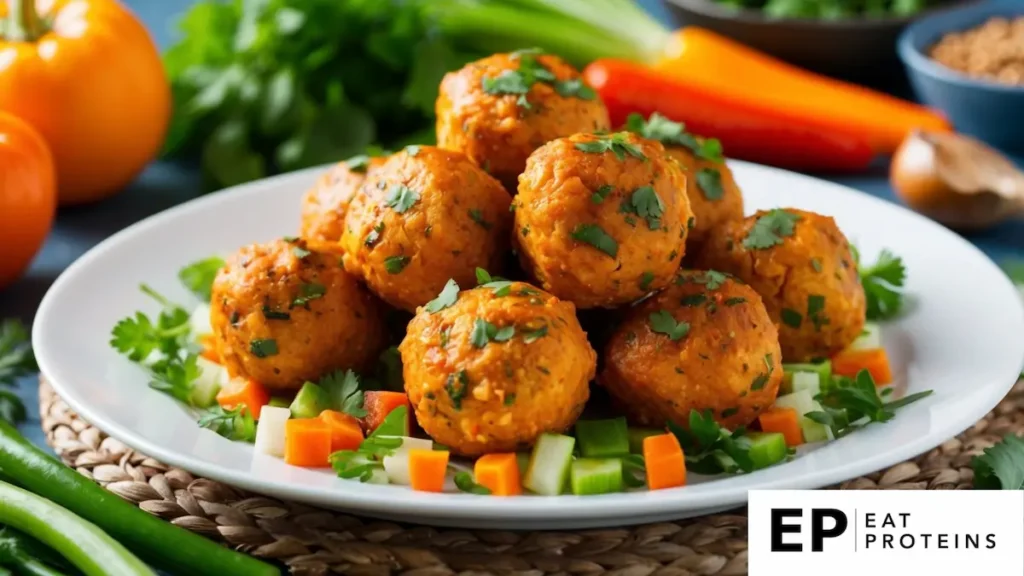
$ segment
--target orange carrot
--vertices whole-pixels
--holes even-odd
[[[329,467],[329,458],[331,451],[332,433],[328,425],[322,420],[318,418],[308,418],[304,419],[290,419],[285,422],[285,462],[294,466],[311,467]]]
[[[501,454],[488,454],[481,457],[476,461],[474,468],[474,474],[476,482],[486,487],[496,496],[512,496],[522,494],[521,479],[516,453],[503,453]]]
[[[439,492],[443,490],[448,463],[449,455],[448,451],[442,451],[422,449],[413,449],[408,451],[409,465],[409,474],[410,484],[414,491]]]
[[[210,361],[218,364],[222,364],[222,360],[216,346],[216,338],[211,334],[207,334],[199,337],[199,342],[201,349],[200,356]]]
[[[804,443],[802,432],[799,422],[799,416],[794,408],[784,407],[786,408],[773,408],[765,411],[759,417],[759,421],[763,432],[775,432],[783,434],[787,446],[792,447],[798,446]]]
[[[318,417],[329,427],[331,434],[331,451],[348,450],[356,450],[364,439],[363,431],[358,420],[347,414],[332,410],[324,410]]]
[[[834,374],[850,377],[854,377],[862,370],[867,370],[871,375],[876,385],[881,386],[891,383],[893,378],[887,353],[883,348],[862,350],[848,350],[841,352],[832,359],[832,368]]]
[[[367,431],[371,431],[377,428],[388,414],[399,406],[409,406],[408,396],[404,393],[387,391],[369,391],[364,393],[364,408],[367,413],[363,421],[364,427]]]
[[[216,394],[216,400],[221,407],[231,409],[241,405],[245,406],[253,416],[254,419],[258,420],[261,412],[261,408],[269,402],[270,394],[262,385],[254,380],[245,378],[233,378]]]
[[[643,442],[643,452],[647,476],[647,483],[650,490],[684,486],[686,482],[686,471],[683,451],[676,437],[671,433],[646,437]]]

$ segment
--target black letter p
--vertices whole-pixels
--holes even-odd
[[[823,552],[823,540],[826,538],[832,538],[837,537],[844,533],[848,525],[848,521],[846,516],[842,511],[835,509],[812,509],[812,552]],[[836,525],[831,529],[825,530],[823,526],[825,517],[832,518]]]

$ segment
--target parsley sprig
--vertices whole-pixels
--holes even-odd
[[[321,388],[326,391],[329,403],[332,409],[348,414],[356,418],[364,418],[367,413],[364,407],[364,395],[358,374],[351,370],[339,370],[321,377],[318,383]]]
[[[853,378],[833,376],[829,387],[816,397],[825,410],[806,413],[807,418],[830,427],[837,438],[874,422],[883,423],[893,419],[896,410],[931,395],[934,391],[928,390],[908,395],[897,400],[885,401],[883,397],[888,394],[879,390],[868,370],[862,370]]]
[[[1024,440],[1017,436],[1010,434],[994,445],[984,449],[982,454],[975,456],[972,460],[971,464],[974,471],[974,488],[982,489],[1024,490]]]
[[[482,79],[482,87],[485,93],[495,95],[518,95],[517,106],[529,110],[533,107],[526,96],[534,85],[539,83],[551,85],[561,97],[573,97],[584,100],[592,100],[597,97],[595,91],[578,78],[564,80],[560,80],[536,57],[542,54],[539,49],[524,49],[512,54],[518,61],[518,68],[514,70],[505,70],[495,77],[486,77]]]
[[[699,158],[716,162],[724,162],[722,146],[719,140],[711,138],[701,140],[685,130],[685,125],[671,120],[658,113],[653,113],[646,122],[639,113],[633,113],[628,116],[626,126],[628,130],[648,139],[658,141],[666,145],[682,146],[688,149]]]
[[[33,373],[37,370],[28,332],[24,325],[17,319],[6,319],[0,325],[0,386],[15,387],[18,379]],[[27,415],[25,406],[13,391],[0,389],[0,419],[15,424],[24,420]]]
[[[783,209],[774,209],[763,214],[757,219],[742,243],[745,249],[764,249],[782,244],[784,238],[794,235],[795,223],[801,219],[800,215],[791,213]]]
[[[632,214],[645,219],[650,230],[658,230],[661,226],[661,218],[664,212],[664,204],[660,197],[652,186],[645,186],[635,189],[628,199],[624,200],[620,206],[619,211],[623,213]]]
[[[199,298],[206,302],[210,300],[213,283],[220,269],[224,267],[225,261],[219,257],[211,257],[194,262],[181,269],[178,274],[179,281]]]
[[[648,318],[648,323],[652,332],[666,335],[673,341],[679,341],[689,333],[690,329],[690,324],[684,321],[676,321],[672,314],[666,310],[662,309],[650,314]]]
[[[213,406],[200,412],[197,423],[200,427],[209,429],[228,439],[249,442],[254,442],[256,433],[256,423],[249,411],[242,406],[231,409],[226,409],[220,406]]]
[[[618,243],[603,228],[596,224],[586,223],[576,225],[570,236],[575,240],[587,243],[613,258],[617,258],[618,248]]]
[[[867,319],[872,320],[884,320],[892,318],[898,315],[902,309],[904,298],[903,288],[906,276],[906,270],[901,258],[897,257],[890,250],[882,250],[876,262],[869,265],[861,265],[858,252],[854,250],[854,255],[858,265],[861,282],[865,293],[867,309]]]
[[[702,413],[696,410],[690,410],[688,430],[670,421],[666,424],[670,430],[678,439],[685,455],[686,469],[699,474],[709,474],[745,472],[753,472],[754,466],[749,454],[751,443],[743,428],[732,431],[720,426],[714,419],[710,410]]]
[[[620,132],[612,134],[604,134],[596,135],[594,140],[576,143],[575,148],[585,153],[598,154],[602,154],[609,151],[613,153],[619,161],[625,160],[627,155],[642,160],[647,160],[646,156],[641,149],[639,145],[632,143],[628,140],[628,132]]]

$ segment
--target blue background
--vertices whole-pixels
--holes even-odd
[[[127,225],[174,205],[198,196],[200,191],[200,179],[198,173],[186,167],[165,162],[155,162],[122,194],[94,206],[63,210],[58,216],[56,224],[43,249],[24,278],[0,293],[0,318],[15,316],[30,322],[40,300],[48,287],[63,269],[94,245]],[[174,38],[173,30],[176,17],[191,4],[193,0],[122,0],[144,21],[159,46],[166,47]],[[997,261],[1009,257],[1024,257],[1024,222],[1018,221],[967,237]],[[887,166],[880,164],[868,172],[860,175],[826,178],[896,202],[887,181]],[[44,444],[36,413],[37,400],[36,379],[27,379],[20,383],[19,392],[34,418],[21,426],[22,433],[37,443]],[[641,4],[665,22],[669,18],[658,0],[638,0]],[[101,298],[103,294],[83,295],[83,304],[88,305],[87,298]]]

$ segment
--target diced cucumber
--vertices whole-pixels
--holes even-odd
[[[813,394],[808,390],[802,390],[779,396],[775,400],[774,406],[780,408],[793,408],[801,416],[809,412],[821,410],[820,404],[814,400]]]
[[[211,310],[209,304],[203,303],[196,307],[190,316],[189,323],[192,337],[197,340],[202,336],[212,334],[213,331],[210,320]]]
[[[622,491],[623,487],[621,459],[617,458],[582,458],[573,461],[570,469],[571,481],[571,490],[574,495],[589,495],[602,494]]]
[[[799,421],[802,432],[806,443],[823,442],[833,440],[834,436],[830,427],[812,420],[806,417],[801,417]]]
[[[793,391],[792,377],[794,373],[808,372],[817,374],[819,379],[819,387],[826,387],[831,380],[832,370],[831,362],[828,360],[816,363],[783,364],[783,379],[780,389],[780,393],[787,394]]]
[[[524,486],[537,494],[553,496],[558,495],[566,484],[572,458],[575,441],[573,437],[549,433],[545,433],[540,435],[533,449],[524,482]]]
[[[193,405],[200,408],[206,408],[213,405],[216,401],[216,396],[223,385],[227,383],[228,378],[226,370],[220,365],[199,356],[196,360],[196,364],[200,371],[199,377],[193,381],[189,398]]]
[[[629,427],[628,431],[629,443],[629,450],[631,454],[643,454],[643,443],[645,438],[652,436],[662,435],[666,431],[651,428]]]
[[[628,427],[624,416],[619,418],[599,420],[580,420],[575,423],[575,434],[580,452],[585,458],[608,458],[618,456],[624,456],[629,454],[629,444]]]
[[[288,399],[279,397],[271,397],[268,403],[269,406],[280,407],[285,408],[289,408],[291,403]]]
[[[784,435],[780,433],[751,433],[747,435],[752,441],[748,452],[755,469],[761,469],[775,464],[784,460],[788,453]]]
[[[881,331],[881,327],[878,323],[867,322],[864,326],[861,334],[848,348],[851,350],[864,350],[882,348]]]
[[[329,400],[326,391],[319,386],[310,382],[307,382],[303,384],[295,398],[290,405],[291,414],[293,418],[312,418],[316,417],[329,406]]]
[[[794,392],[805,390],[809,391],[813,397],[817,396],[820,392],[820,382],[818,373],[808,372],[797,372],[792,375],[792,388]]]
[[[260,453],[283,458],[285,449],[285,434],[286,422],[291,416],[290,410],[286,408],[267,405],[261,408],[259,425],[257,427],[255,443],[255,450]]]
[[[409,427],[408,407],[401,405],[392,410],[377,427],[371,432],[370,436],[408,436],[410,432]]]

